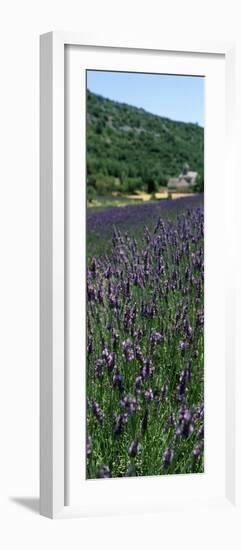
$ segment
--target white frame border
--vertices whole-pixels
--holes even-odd
[[[64,465],[65,447],[65,421],[64,408],[65,366],[64,331],[65,309],[64,286],[65,274],[64,255],[64,195],[65,191],[64,150],[64,45],[73,45],[146,50],[156,50],[187,53],[225,54],[226,75],[226,159],[233,216],[230,216],[226,232],[227,239],[225,249],[228,253],[226,275],[230,285],[226,299],[226,459],[226,496],[222,501],[222,505],[227,501],[237,505],[241,500],[241,466],[241,433],[240,429],[241,403],[241,389],[238,383],[238,344],[236,340],[237,312],[235,306],[237,299],[234,277],[235,267],[235,230],[237,226],[235,217],[236,205],[235,199],[238,181],[236,166],[237,153],[236,148],[236,74],[236,47],[232,44],[196,44],[185,41],[181,43],[161,42],[159,38],[150,40],[134,38],[106,38],[76,33],[60,32],[43,34],[40,39],[40,513],[48,517],[71,516],[71,506],[65,507],[65,469]]]

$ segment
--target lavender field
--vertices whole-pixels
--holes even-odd
[[[98,478],[197,473],[203,472],[204,468],[204,223],[202,195],[196,195],[188,198],[115,208],[88,210],[87,217],[87,442],[86,450],[87,478]]]

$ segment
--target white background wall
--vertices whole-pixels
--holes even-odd
[[[220,40],[232,39],[241,36],[241,21],[238,1],[221,2],[217,0],[175,0],[141,2],[137,0],[101,0],[40,0],[8,0],[1,6],[0,23],[0,81],[0,133],[1,137],[0,186],[0,260],[1,264],[0,307],[1,316],[0,339],[0,484],[1,501],[0,540],[2,549],[74,548],[103,549],[122,548],[131,549],[151,547],[204,549],[205,545],[218,548],[240,548],[241,534],[241,510],[206,510],[187,514],[184,510],[171,516],[167,513],[157,516],[85,519],[55,522],[41,518],[28,507],[37,508],[39,453],[38,434],[39,377],[38,372],[38,126],[38,38],[40,33],[57,29],[98,32],[152,34],[181,37],[186,33],[193,38]]]

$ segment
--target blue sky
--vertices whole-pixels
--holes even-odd
[[[141,107],[149,112],[170,118],[174,120],[197,123],[201,126],[204,126],[204,77],[183,76],[150,74],[117,72],[107,71],[93,71],[87,70],[87,88],[91,91],[113,100],[127,103],[134,106]]]

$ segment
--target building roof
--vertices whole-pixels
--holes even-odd
[[[168,185],[170,188],[174,187],[178,188],[179,187],[187,187],[195,183],[198,173],[194,171],[189,171],[186,173],[181,173],[176,179],[175,177],[169,178]]]
[[[189,172],[185,175],[188,177],[195,178],[197,176],[197,172],[193,171],[187,171]]]

